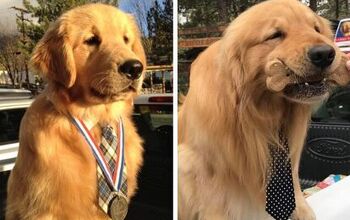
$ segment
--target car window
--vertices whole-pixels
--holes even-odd
[[[334,92],[325,103],[323,103],[317,111],[313,114],[312,119],[315,122],[334,122],[349,123],[350,121],[350,86],[343,88],[337,88]]]
[[[21,109],[0,110],[0,144],[13,143],[18,141],[18,137],[20,124],[22,118],[26,110],[25,108],[21,108]]]

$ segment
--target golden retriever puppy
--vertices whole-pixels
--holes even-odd
[[[295,0],[270,0],[257,5],[243,13],[231,23],[225,32],[223,38],[206,49],[192,64],[189,92],[179,112],[179,219],[184,220],[198,219],[203,220],[263,220],[272,218],[265,210],[265,189],[268,182],[269,161],[270,157],[269,146],[279,146],[279,130],[283,127],[288,138],[289,156],[291,158],[296,206],[291,218],[301,220],[312,220],[316,217],[302,196],[298,178],[298,166],[311,112],[311,105],[325,99],[333,86],[337,84],[344,85],[349,82],[350,76],[345,66],[346,58],[334,44],[331,30],[327,21],[314,13],[306,6]]]
[[[100,125],[108,124],[116,129],[120,116],[123,120],[125,143],[125,157],[127,169],[128,198],[132,197],[137,186],[137,173],[142,162],[142,151],[141,141],[131,120],[133,98],[140,88],[146,63],[144,51],[141,44],[139,31],[131,15],[126,14],[112,6],[101,4],[90,4],[75,8],[63,14],[47,31],[34,50],[31,60],[32,66],[48,80],[47,89],[38,97],[27,111],[22,121],[20,132],[20,145],[17,160],[8,182],[8,195],[6,215],[6,220],[17,220],[21,219],[32,220],[48,220],[109,219],[108,215],[104,213],[98,204],[98,195],[96,165],[96,161],[87,143],[72,122],[70,115],[84,120],[91,127],[90,131],[95,141],[100,144],[101,136],[101,130]]]

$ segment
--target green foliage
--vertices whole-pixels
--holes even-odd
[[[242,12],[251,6],[264,0],[218,0],[214,1],[210,0],[179,0],[180,27],[191,27],[210,26],[214,25],[225,24],[232,20],[233,18],[238,16]]]
[[[265,0],[214,0],[216,1],[208,0],[179,0],[179,9],[180,27],[185,28],[189,27],[193,27],[210,26],[223,24],[227,23],[232,20],[245,10],[250,7]],[[308,5],[312,3],[316,5],[316,13],[328,19],[340,19],[345,18],[350,16],[349,9],[349,4],[347,0],[307,0],[302,2]]]
[[[149,58],[154,65],[164,64],[168,64],[172,63],[173,27],[173,5],[172,0],[165,0],[162,5],[157,1],[155,1],[153,6],[150,9],[147,14],[148,37],[151,41],[151,53]]]
[[[328,19],[338,19],[349,18],[350,16],[349,9],[349,5],[348,1],[334,0],[323,1],[317,0],[317,10],[316,12],[320,15]]]

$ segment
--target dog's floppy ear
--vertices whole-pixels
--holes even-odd
[[[63,20],[59,20],[52,25],[39,42],[33,51],[32,56],[30,62],[32,67],[41,74],[45,78],[49,81],[53,81],[64,86],[64,87],[69,88],[74,84],[76,77],[76,70],[72,47],[69,41],[67,31],[67,26]]]

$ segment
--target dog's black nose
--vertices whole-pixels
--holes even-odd
[[[134,60],[128,60],[121,65],[120,64],[119,71],[120,72],[126,75],[129,79],[134,79],[132,80],[138,79],[141,75],[143,70],[143,66],[141,62],[133,59]]]
[[[333,61],[335,57],[335,52],[334,48],[326,44],[322,44],[322,45],[315,46],[308,50],[308,56],[312,63],[316,66],[321,68],[325,68],[329,66]]]

